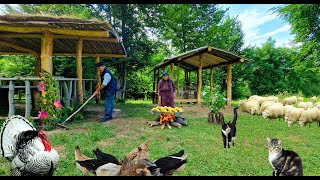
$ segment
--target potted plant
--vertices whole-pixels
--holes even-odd
[[[223,95],[219,93],[215,93],[211,96],[210,97],[210,93],[204,93],[203,100],[204,98],[204,104],[208,106],[210,109],[210,111],[208,115],[208,122],[211,123],[217,124],[221,124],[223,121],[224,115],[219,111],[225,107],[226,99]]]

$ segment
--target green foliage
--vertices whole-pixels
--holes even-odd
[[[211,95],[210,94],[210,89],[207,85],[207,87],[205,87],[203,91],[203,95],[204,105],[208,106],[212,112],[217,113],[222,109],[225,107],[226,101],[225,97],[221,94],[216,92]]]
[[[150,93],[151,91],[152,93],[152,79],[153,77],[149,75],[148,77],[146,73],[145,72],[149,70],[139,70],[137,71],[130,74],[132,75],[128,76],[127,84],[127,88],[126,95],[128,98],[137,99],[143,99],[147,98]]]
[[[27,56],[0,56],[0,76],[5,77],[27,76],[32,76],[33,74],[34,61],[35,61],[33,57]]]

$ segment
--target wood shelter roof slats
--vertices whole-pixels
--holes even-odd
[[[31,49],[40,54],[42,33],[45,28],[54,28],[58,29],[57,33],[53,31],[53,53],[58,54],[76,54],[76,47],[78,39],[83,37],[83,54],[87,54],[94,55],[94,54],[113,57],[125,57],[126,53],[120,38],[108,23],[104,22],[71,18],[47,16],[14,15],[0,15],[0,41],[4,41],[26,48]],[[27,52],[18,51],[12,48],[6,47],[6,48],[2,45],[0,48],[0,52],[17,53],[21,54]],[[74,34],[70,33],[70,30],[75,30],[75,32],[83,31],[87,31],[86,34]],[[14,31],[11,29],[16,27],[21,28],[26,28],[29,32],[25,32],[21,29]],[[96,32],[105,35],[98,38]],[[92,31],[93,36],[88,36],[88,31]],[[65,35],[61,34],[64,30],[69,31]],[[31,32],[34,28],[35,32]],[[36,29],[38,28],[44,28],[42,29]]]
[[[200,48],[189,51],[176,56],[164,59],[161,63],[157,64],[153,69],[158,69],[167,66],[173,62],[176,66],[179,62],[180,63],[180,67],[185,69],[192,70],[197,70],[199,67],[199,59],[201,55],[203,69],[214,67],[227,65],[245,61],[245,59],[233,53],[220,49],[210,46],[205,46]]]

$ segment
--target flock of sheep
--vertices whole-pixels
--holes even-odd
[[[320,102],[317,102],[317,97],[312,97],[309,102],[304,102],[304,98],[302,97],[297,98],[296,96],[289,97],[284,99],[280,102],[278,97],[274,96],[264,97],[256,95],[252,95],[246,100],[240,100],[239,103],[240,108],[243,112],[247,112],[253,115],[258,114],[256,115],[261,115],[265,118],[273,119],[282,118],[287,122],[289,127],[295,123],[299,123],[301,127],[314,122],[318,122],[320,127]]]

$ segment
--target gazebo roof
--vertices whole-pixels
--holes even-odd
[[[197,70],[199,67],[199,58],[201,57],[203,61],[203,69],[207,69],[208,68],[221,66],[238,63],[240,62],[244,62],[246,59],[235,54],[227,51],[210,46],[205,46],[200,48],[189,51],[176,56],[164,59],[161,63],[157,64],[153,69],[158,69],[162,67],[164,67],[173,63],[176,65],[180,62],[180,67],[185,69],[188,70]]]
[[[82,56],[94,56],[107,57],[126,58],[126,53],[124,47],[117,34],[108,23],[90,20],[84,20],[71,18],[48,16],[14,15],[0,15],[0,55],[8,54],[15,55],[30,55],[38,53],[39,55],[41,52],[41,38],[43,32],[48,31],[53,33],[53,56],[76,56],[76,47],[78,39],[83,39],[83,47]]]

